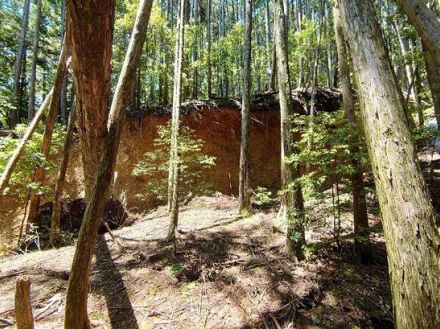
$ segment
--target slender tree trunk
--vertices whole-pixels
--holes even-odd
[[[90,328],[87,312],[87,301],[89,285],[89,277],[96,238],[109,188],[113,175],[126,108],[129,102],[144,41],[151,12],[152,0],[141,0],[139,6],[130,42],[116,88],[110,111],[105,142],[88,204],[83,219],[77,243],[67,290],[64,329],[81,329]]]
[[[28,114],[28,121],[31,122],[35,114],[35,105],[36,83],[36,69],[38,56],[39,46],[39,42],[40,24],[41,16],[42,0],[37,0],[37,11],[36,18],[34,35],[33,50],[32,60],[31,77],[30,87],[29,91]]]
[[[196,26],[196,30],[195,35],[193,46],[192,59],[193,63],[194,63],[198,61],[199,41],[199,26],[200,22],[199,9],[199,2],[198,0],[194,0],[193,3],[193,21]],[[193,71],[193,81],[192,98],[197,100],[198,96],[198,69],[196,65]]]
[[[75,124],[76,116],[76,111],[74,107],[72,107],[69,116],[67,127],[66,135],[63,148],[63,156],[58,173],[57,181],[56,182],[54,199],[53,204],[51,221],[50,242],[52,244],[57,244],[59,241],[60,226],[61,212],[62,200],[62,196],[64,189],[65,181],[69,159],[70,152],[73,141],[73,132]]]
[[[400,95],[393,75],[393,71],[384,46],[382,35],[376,20],[373,5],[370,1],[350,0],[339,0],[344,29],[350,49],[361,108],[361,113],[381,211],[387,250],[393,300],[397,329],[439,328],[440,324],[440,266],[439,255],[440,235],[429,195],[415,155],[415,151]]]
[[[369,228],[368,217],[362,169],[358,160],[359,150],[359,140],[356,134],[359,128],[355,113],[354,101],[351,86],[346,50],[346,45],[344,33],[340,19],[339,10],[335,7],[334,14],[335,35],[337,44],[339,73],[343,98],[343,102],[345,110],[347,121],[350,127],[349,146],[352,160],[351,161],[354,170],[351,176],[351,181],[353,201],[353,215],[355,240],[354,249],[356,253],[362,262],[367,262],[371,254],[369,243]]]
[[[62,90],[61,91],[60,110],[60,114],[61,122],[64,124],[68,123],[67,122],[67,93],[68,75],[66,74],[63,80]],[[60,35],[62,44],[64,41],[64,37],[66,28],[66,5],[65,1],[67,0],[62,0],[62,6],[61,27],[61,31]]]
[[[182,70],[184,54],[184,29],[185,25],[184,21],[185,5],[186,1],[179,1],[179,12],[177,22],[177,34],[175,52],[174,77],[173,92],[172,122],[171,131],[170,157],[168,187],[168,207],[170,219],[170,224],[168,232],[167,241],[175,241],[175,233],[178,222],[178,206],[179,202],[178,197],[179,162],[178,143],[180,127],[181,88],[182,78]]]
[[[299,183],[294,181],[299,177],[299,171],[297,166],[291,166],[286,163],[285,158],[293,153],[293,149],[292,128],[289,116],[293,114],[292,100],[291,92],[286,39],[287,34],[285,21],[283,0],[274,0],[274,20],[275,44],[277,60],[278,82],[280,105],[281,137],[281,178],[283,194],[282,197],[282,209],[284,218],[287,224],[286,250],[289,256],[295,259],[300,260],[304,258],[305,233],[304,228],[304,207],[301,187]]]
[[[402,7],[412,25],[414,26],[424,43],[431,53],[431,54],[439,66],[440,64],[440,23],[435,15],[426,5],[423,0],[396,0]]]
[[[212,99],[212,78],[211,57],[211,0],[207,0],[208,5],[207,14],[207,67],[207,93],[208,99]]]
[[[440,130],[440,67],[431,55],[426,49],[426,47],[423,43],[423,52],[424,56],[428,82],[431,92],[432,97],[435,116],[437,122],[437,126]]]
[[[30,139],[35,131],[38,127],[38,124],[42,118],[46,110],[49,106],[51,102],[53,92],[53,88],[46,97],[43,103],[30,124],[7,163],[6,167],[5,167],[0,180],[0,196],[3,195],[4,191],[9,183],[9,181],[16,166],[18,162],[24,153],[24,149],[28,140]]]
[[[77,103],[77,113],[80,144],[84,173],[85,195],[87,200],[91,192],[93,181],[102,151],[106,133],[106,127],[108,116],[108,102],[110,94],[112,46],[113,34],[115,0],[100,1],[96,0],[67,0],[67,17],[71,27],[68,35],[72,49],[72,63]]]
[[[22,102],[21,98],[22,94],[20,91],[22,87],[20,80],[22,69],[23,63],[23,59],[25,55],[26,43],[26,37],[28,26],[30,7],[30,0],[25,0],[23,10],[23,14],[21,24],[21,29],[19,37],[19,42],[16,59],[14,75],[13,92],[15,99],[15,107],[11,109],[10,116],[10,125],[12,129],[17,125],[19,121],[19,117],[21,109]]]
[[[266,43],[266,58],[267,56],[266,68],[267,80],[266,87],[268,91],[272,91],[273,89],[272,90],[273,85],[271,83],[271,58],[273,53],[271,49],[271,41],[272,41],[270,25],[271,24],[270,19],[270,17],[269,0],[265,0],[265,21]]]
[[[68,46],[66,42],[65,42],[61,51],[58,68],[56,74],[54,87],[51,102],[46,120],[45,130],[44,131],[42,145],[42,153],[45,158],[48,159],[50,153],[52,136],[56,121],[60,104],[61,93],[62,85],[67,69]],[[35,219],[39,208],[41,195],[31,190],[30,195],[29,204],[27,214],[27,222],[33,222]],[[45,169],[42,167],[38,167],[35,171],[33,179],[33,182],[37,184],[42,184],[45,179]]]
[[[251,48],[252,26],[252,0],[245,0],[245,26],[243,55],[244,59],[243,76],[242,106],[241,111],[241,133],[240,156],[239,185],[239,208],[242,213],[248,213],[251,207],[250,196],[250,185],[249,181],[250,161],[250,155],[249,151],[250,143],[250,108],[251,86]]]

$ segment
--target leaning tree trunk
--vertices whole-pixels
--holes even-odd
[[[40,27],[42,0],[37,0],[37,14],[36,18],[34,35],[33,50],[32,60],[31,77],[30,88],[29,93],[28,116],[28,121],[31,122],[35,114],[35,105],[36,83],[36,69],[38,56],[39,46],[39,39]]]
[[[34,133],[38,127],[38,125],[44,114],[46,110],[49,106],[51,102],[53,92],[53,88],[46,97],[43,103],[30,124],[17,146],[8,161],[2,173],[0,180],[0,197],[4,192],[9,183],[9,181],[12,175],[13,171],[24,153],[25,148],[26,144],[31,138]]]
[[[50,153],[51,143],[53,132],[57,118],[59,106],[60,106],[61,92],[63,82],[67,69],[68,46],[65,42],[61,51],[58,68],[56,74],[54,87],[50,105],[46,120],[45,130],[44,131],[42,145],[42,153],[45,158],[48,159]],[[27,215],[27,222],[32,222],[35,220],[39,207],[41,194],[31,190]],[[38,167],[35,171],[33,179],[33,182],[37,184],[42,184],[45,179],[45,171],[44,167]]]
[[[423,0],[396,0],[402,7],[412,25],[414,26],[424,43],[431,53],[439,66],[440,64],[440,23],[435,15],[426,5]]]
[[[108,103],[110,92],[112,46],[114,23],[115,0],[67,0],[67,20],[71,26],[68,36],[71,44],[72,62],[73,71],[77,102],[77,108],[78,128],[82,160],[83,164],[86,200],[88,198],[92,190],[93,181],[102,151],[107,131],[106,127],[108,116]]]
[[[16,60],[15,66],[13,88],[13,92],[15,99],[15,107],[12,108],[10,114],[10,125],[12,129],[17,125],[19,121],[19,117],[21,106],[21,87],[20,79],[22,70],[23,62],[23,58],[25,53],[26,45],[26,37],[28,26],[30,7],[30,0],[25,0],[23,9],[23,13],[21,25],[21,29],[19,37],[19,42]]]
[[[245,0],[245,26],[243,56],[243,86],[242,97],[241,120],[241,140],[240,147],[239,182],[239,204],[240,212],[249,213],[251,205],[250,198],[250,180],[249,176],[250,166],[250,153],[249,149],[250,145],[250,108],[251,86],[251,47],[252,25],[252,0]]]
[[[186,1],[179,1],[179,12],[177,22],[177,33],[175,53],[174,78],[173,91],[172,123],[171,128],[170,160],[169,165],[168,192],[168,208],[170,219],[170,224],[167,237],[168,241],[175,241],[175,233],[178,222],[178,183],[179,165],[178,142],[180,126],[181,89],[184,42],[184,31],[185,21],[184,23],[185,7]]]
[[[304,207],[301,188],[298,182],[294,182],[299,176],[299,171],[296,165],[292,166],[286,163],[285,157],[290,155],[294,152],[293,148],[292,129],[290,118],[293,112],[288,61],[288,56],[286,40],[286,32],[285,15],[283,7],[283,0],[274,0],[274,17],[275,45],[277,61],[278,82],[280,110],[281,132],[281,177],[283,194],[282,197],[282,208],[284,219],[287,224],[287,228],[286,247],[288,255],[293,258],[300,260],[304,258],[305,235],[304,226]]]
[[[346,43],[343,29],[341,24],[339,10],[335,7],[334,14],[335,37],[337,45],[339,74],[340,78],[343,100],[347,121],[349,125],[349,147],[353,172],[351,175],[351,182],[353,202],[354,241],[354,250],[356,254],[362,262],[367,262],[371,254],[369,240],[369,226],[365,192],[364,188],[363,173],[361,168],[361,164],[358,159],[359,153],[359,138],[356,134],[359,128],[355,112],[354,102],[351,85],[346,50]]]
[[[125,110],[129,103],[132,90],[136,76],[136,72],[139,62],[151,12],[152,0],[141,0],[139,6],[131,38],[111,106],[105,142],[87,207],[84,216],[79,234],[69,280],[66,299],[65,321],[64,325],[65,329],[81,329],[90,328],[87,312],[87,301],[89,285],[89,277],[96,238],[109,188],[112,179],[117,156],[121,132],[125,115]]]
[[[54,245],[59,242],[60,223],[61,215],[62,196],[64,188],[66,174],[69,160],[70,150],[73,143],[73,132],[75,124],[76,116],[76,111],[74,105],[70,112],[67,127],[66,135],[63,147],[63,155],[59,170],[55,188],[55,192],[52,210],[51,224],[50,237],[50,243]]]
[[[439,257],[440,235],[430,198],[416,158],[415,150],[396,82],[393,77],[392,67],[386,53],[380,29],[376,21],[373,5],[370,1],[350,0],[340,0],[339,2],[344,29],[350,49],[361,108],[361,113],[381,211],[386,242],[396,325],[397,329],[408,328],[440,328],[440,264]]]

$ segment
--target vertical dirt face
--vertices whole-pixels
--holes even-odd
[[[205,181],[211,185],[214,189],[228,195],[238,195],[238,177],[240,146],[240,113],[237,109],[227,108],[205,108],[198,110],[192,110],[182,115],[182,124],[189,127],[195,131],[195,137],[202,139],[205,143],[203,152],[216,157],[216,166],[205,172]],[[142,211],[156,205],[154,200],[141,201],[134,196],[141,192],[147,182],[145,178],[132,176],[131,172],[136,164],[143,159],[144,154],[153,149],[153,141],[157,136],[157,127],[166,124],[170,118],[170,114],[146,114],[141,116],[127,118],[121,140],[116,167],[116,182],[113,189],[113,194],[118,197],[124,194],[127,201],[127,206]],[[251,115],[251,153],[251,187],[263,186],[275,191],[279,188],[280,178],[280,135],[279,112],[275,110],[267,110],[253,111]],[[80,195],[83,185],[81,175],[82,171],[78,148],[78,144],[73,148],[72,161],[68,173],[67,193],[73,198]]]

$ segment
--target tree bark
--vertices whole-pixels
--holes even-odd
[[[437,126],[440,130],[440,67],[430,54],[426,49],[426,47],[423,43],[423,52],[424,56],[427,75],[428,82],[431,92],[432,97],[435,116],[437,122]]]
[[[350,0],[339,0],[344,29],[349,43],[361,108],[361,113],[381,211],[386,241],[396,328],[400,329],[405,328],[438,328],[440,324],[440,266],[439,257],[440,233],[427,189],[416,158],[415,151],[398,88],[393,76],[393,71],[384,46],[381,32],[375,18],[374,6],[370,1]]]
[[[51,221],[50,242],[52,244],[57,244],[59,241],[60,221],[61,215],[62,195],[64,190],[65,180],[69,159],[70,151],[73,141],[73,132],[75,124],[76,116],[76,111],[74,105],[70,112],[67,127],[66,135],[63,147],[63,157],[61,161],[55,188],[55,192],[53,204]]]
[[[37,14],[36,18],[34,34],[33,51],[32,59],[31,78],[29,93],[28,116],[28,121],[31,121],[35,114],[35,105],[36,83],[36,69],[38,56],[39,46],[39,42],[40,24],[41,16],[42,0],[37,0]]]
[[[18,162],[22,156],[27,142],[32,136],[35,131],[38,127],[38,124],[43,116],[46,110],[49,106],[51,102],[53,92],[53,88],[46,97],[43,103],[30,124],[10,158],[2,174],[0,181],[0,196],[3,195],[4,191],[9,183],[9,181],[16,166]]]
[[[13,92],[15,99],[15,107],[11,109],[10,116],[10,125],[12,129],[18,124],[21,107],[21,87],[20,79],[22,70],[23,62],[23,57],[25,56],[26,42],[26,37],[28,26],[30,7],[30,0],[25,0],[23,9],[23,13],[21,25],[21,29],[19,37],[19,42],[16,59],[14,75]]]
[[[241,134],[239,174],[239,204],[240,212],[245,213],[249,213],[251,207],[249,174],[250,168],[250,155],[249,151],[250,143],[250,108],[251,86],[251,47],[252,25],[252,0],[244,0],[245,10],[245,26],[243,56],[243,86],[242,95],[241,118]]]
[[[71,27],[69,31],[68,38],[71,44],[72,62],[77,103],[78,130],[80,139],[81,153],[84,171],[85,195],[87,200],[91,192],[94,177],[103,147],[107,130],[106,126],[108,117],[108,103],[110,94],[112,43],[113,37],[115,0],[83,0],[79,1],[67,0],[67,17]]]
[[[360,130],[355,113],[354,100],[351,87],[350,76],[346,51],[346,44],[344,32],[341,24],[339,10],[335,7],[334,14],[335,37],[337,45],[339,74],[340,78],[343,100],[347,121],[350,127],[349,135],[348,139],[352,166],[354,171],[351,176],[351,182],[353,202],[354,244],[354,251],[363,263],[368,261],[371,255],[369,241],[369,228],[367,208],[364,186],[363,175],[361,165],[358,160],[359,148],[359,140],[355,132]]]
[[[15,305],[15,311],[16,323],[17,329],[34,329],[34,321],[32,311],[31,301],[30,296],[30,281],[29,277],[23,276],[19,276],[16,280]]]
[[[56,121],[60,104],[62,84],[67,70],[68,44],[65,42],[61,51],[58,68],[56,74],[54,87],[50,105],[46,120],[45,130],[44,131],[41,151],[44,157],[48,159],[50,153],[52,136]],[[27,214],[27,222],[34,222],[39,208],[41,195],[32,191],[30,193],[30,199]],[[45,179],[45,171],[43,167],[38,167],[35,171],[33,179],[33,182],[39,184],[43,183]]]
[[[167,238],[168,241],[174,241],[178,222],[178,193],[179,165],[178,142],[180,127],[181,90],[184,43],[184,23],[185,5],[186,1],[179,1],[179,10],[177,22],[177,34],[175,52],[174,77],[173,92],[172,120],[171,133],[170,156],[168,186],[168,206],[170,221]]]
[[[129,102],[143,45],[145,39],[153,0],[141,0],[139,6],[131,38],[116,88],[107,125],[105,143],[98,167],[90,197],[83,219],[77,243],[67,290],[64,329],[81,329],[90,328],[87,312],[87,298],[89,286],[89,277],[96,238],[109,188],[113,175],[125,114],[125,110]]]
[[[299,260],[304,258],[305,233],[304,228],[304,207],[301,187],[299,183],[294,181],[299,177],[299,171],[297,166],[291,166],[287,164],[285,158],[294,152],[293,148],[292,129],[290,117],[293,113],[287,50],[286,38],[287,34],[285,21],[283,0],[274,0],[274,19],[275,45],[277,61],[278,83],[280,103],[281,139],[281,178],[283,195],[281,199],[282,203],[283,216],[287,224],[286,251],[291,258]]]
[[[440,24],[434,13],[429,9],[423,1],[419,0],[396,0],[402,7],[412,25],[414,26],[423,41],[436,61],[439,66],[440,64]]]
[[[207,95],[208,99],[212,99],[212,78],[211,57],[211,0],[207,0],[208,5],[207,14],[207,67]]]

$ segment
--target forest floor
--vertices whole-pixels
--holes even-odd
[[[370,215],[375,262],[367,265],[359,265],[352,253],[351,218],[348,207],[342,214],[341,248],[334,243],[332,210],[329,202],[313,204],[307,236],[309,243],[307,260],[296,264],[287,259],[283,253],[284,239],[275,208],[257,211],[250,217],[242,218],[237,214],[238,203],[236,199],[219,194],[211,197],[197,197],[180,210],[179,235],[176,254],[172,245],[164,243],[168,222],[164,207],[158,208],[129,226],[114,231],[115,241],[108,233],[99,236],[90,283],[89,314],[94,328],[264,328],[393,328],[390,294],[384,241],[378,216]],[[32,300],[37,328],[62,328],[64,312],[64,299],[74,251],[73,245],[62,248],[10,256],[0,260],[0,328],[13,320],[15,277],[21,274],[29,275],[32,283]]]

